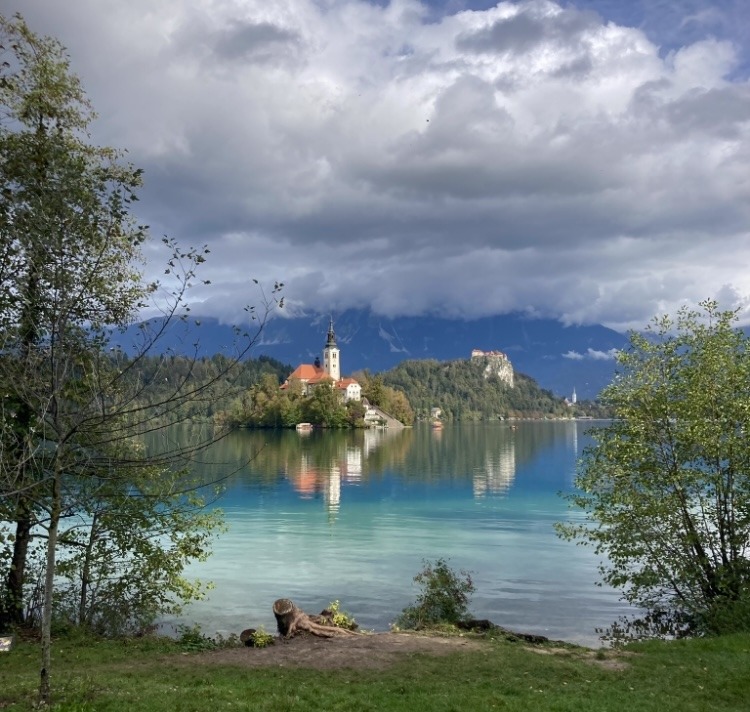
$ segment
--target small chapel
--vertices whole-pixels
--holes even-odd
[[[313,364],[300,364],[282,385],[282,389],[288,388],[291,381],[296,380],[302,384],[303,394],[308,395],[318,385],[322,383],[329,383],[334,390],[338,392],[342,401],[361,401],[361,386],[354,378],[341,378],[340,350],[337,346],[333,322],[331,318],[323,354],[323,365],[318,356]]]

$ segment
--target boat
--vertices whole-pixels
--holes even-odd
[[[305,433],[306,432],[311,432],[313,429],[313,425],[310,423],[305,422],[301,423],[297,423],[296,428],[297,432]]]

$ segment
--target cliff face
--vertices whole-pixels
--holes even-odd
[[[514,373],[512,365],[509,359],[504,353],[497,351],[491,351],[487,352],[477,349],[472,351],[471,357],[472,361],[481,361],[485,363],[484,374],[485,380],[493,375],[512,388],[514,384]]]

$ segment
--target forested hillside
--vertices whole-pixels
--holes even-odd
[[[407,424],[418,418],[428,418],[432,407],[441,408],[443,420],[488,420],[513,417],[534,418],[576,416],[606,417],[607,413],[594,403],[580,403],[572,407],[548,390],[540,388],[532,378],[516,372],[512,389],[494,376],[484,378],[484,363],[467,360],[441,362],[436,360],[409,360],[388,371],[375,375],[365,371],[353,374],[363,386],[363,395]],[[162,401],[168,401],[171,393],[187,384],[202,386],[212,381],[213,385],[194,399],[181,405],[180,417],[195,420],[211,420],[215,418],[237,425],[259,427],[290,427],[303,420],[333,425],[330,419],[302,407],[304,399],[295,392],[281,391],[277,388],[292,371],[292,367],[267,356],[243,361],[227,373],[227,357],[223,355],[195,359],[172,355],[146,357],[131,365],[129,380],[134,393],[139,393],[144,406],[151,407]],[[327,410],[341,410],[339,428],[362,414],[344,414],[344,408],[331,401]],[[306,399],[318,407],[323,395],[322,391],[316,399]]]
[[[412,422],[411,409],[418,418],[428,418],[432,408],[441,408],[443,420],[491,420],[501,418],[544,418],[588,414],[585,403],[572,408],[550,391],[541,388],[532,378],[516,372],[512,389],[495,376],[484,377],[484,363],[469,360],[439,361],[430,360],[405,361],[389,371],[374,375],[366,371],[353,374],[363,384],[363,394],[386,409],[390,406],[404,422]],[[289,366],[266,356],[239,363],[229,377],[224,376],[202,395],[181,407],[190,409],[181,416],[194,420],[219,418],[236,424],[266,427],[289,427],[302,420],[313,418],[313,413],[294,412],[282,418],[271,405],[295,395],[276,390],[293,369]],[[226,370],[226,356],[217,355],[210,358],[191,359],[181,356],[156,356],[140,359],[131,373],[131,384],[156,403],[183,383],[206,384]],[[381,392],[405,398],[403,405],[399,399],[378,397]]]
[[[431,408],[437,407],[442,410],[442,418],[446,420],[481,420],[514,417],[556,417],[573,415],[572,409],[550,391],[540,388],[534,380],[522,374],[516,373],[514,387],[510,387],[496,377],[484,378],[484,363],[470,360],[459,360],[444,362],[433,360],[408,360],[389,371],[381,374],[383,382],[387,385],[404,391],[410,403],[419,417],[428,417]]]
[[[277,383],[283,382],[293,368],[267,356],[261,356],[256,359],[248,359],[230,367],[230,359],[222,354],[195,359],[176,355],[162,355],[146,356],[132,362],[125,361],[119,365],[127,374],[127,381],[135,398],[143,408],[157,407],[161,403],[169,403],[170,395],[179,389],[210,386],[180,405],[179,419],[202,420],[213,419],[216,414],[228,410],[235,399],[261,381],[264,376],[270,376]]]

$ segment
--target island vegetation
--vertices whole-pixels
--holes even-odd
[[[264,428],[292,428],[302,422],[325,428],[342,428],[365,427],[366,404],[361,400],[344,401],[336,390],[327,383],[320,383],[306,395],[300,382],[292,380],[286,389],[281,389],[279,379],[269,372],[263,376],[258,383],[245,390],[234,399],[227,411],[216,416],[219,422],[237,427]],[[362,382],[362,395],[368,403],[377,406],[404,424],[411,425],[414,419],[413,411],[403,393],[385,385],[380,378],[371,378]]]
[[[365,427],[363,401],[343,401],[331,387],[321,383],[305,395],[300,383],[292,380],[286,389],[280,388],[292,371],[291,366],[264,355],[236,362],[222,354],[198,358],[177,354],[146,354],[129,367],[127,377],[131,384],[147,385],[138,401],[145,407],[151,407],[167,395],[175,383],[184,383],[196,388],[212,383],[211,395],[203,394],[180,404],[169,415],[182,421],[215,423],[223,427],[256,428],[293,428],[302,421],[327,428]],[[453,421],[503,420],[517,418],[539,419],[580,417],[608,418],[612,411],[600,402],[581,402],[573,404],[540,387],[533,378],[517,373],[513,388],[494,377],[485,378],[480,364],[467,360],[446,362],[409,360],[388,371],[374,374],[366,370],[353,374],[362,387],[362,397],[406,425],[429,419],[433,408],[439,408],[441,420]],[[123,363],[128,363],[127,352],[119,356]]]

